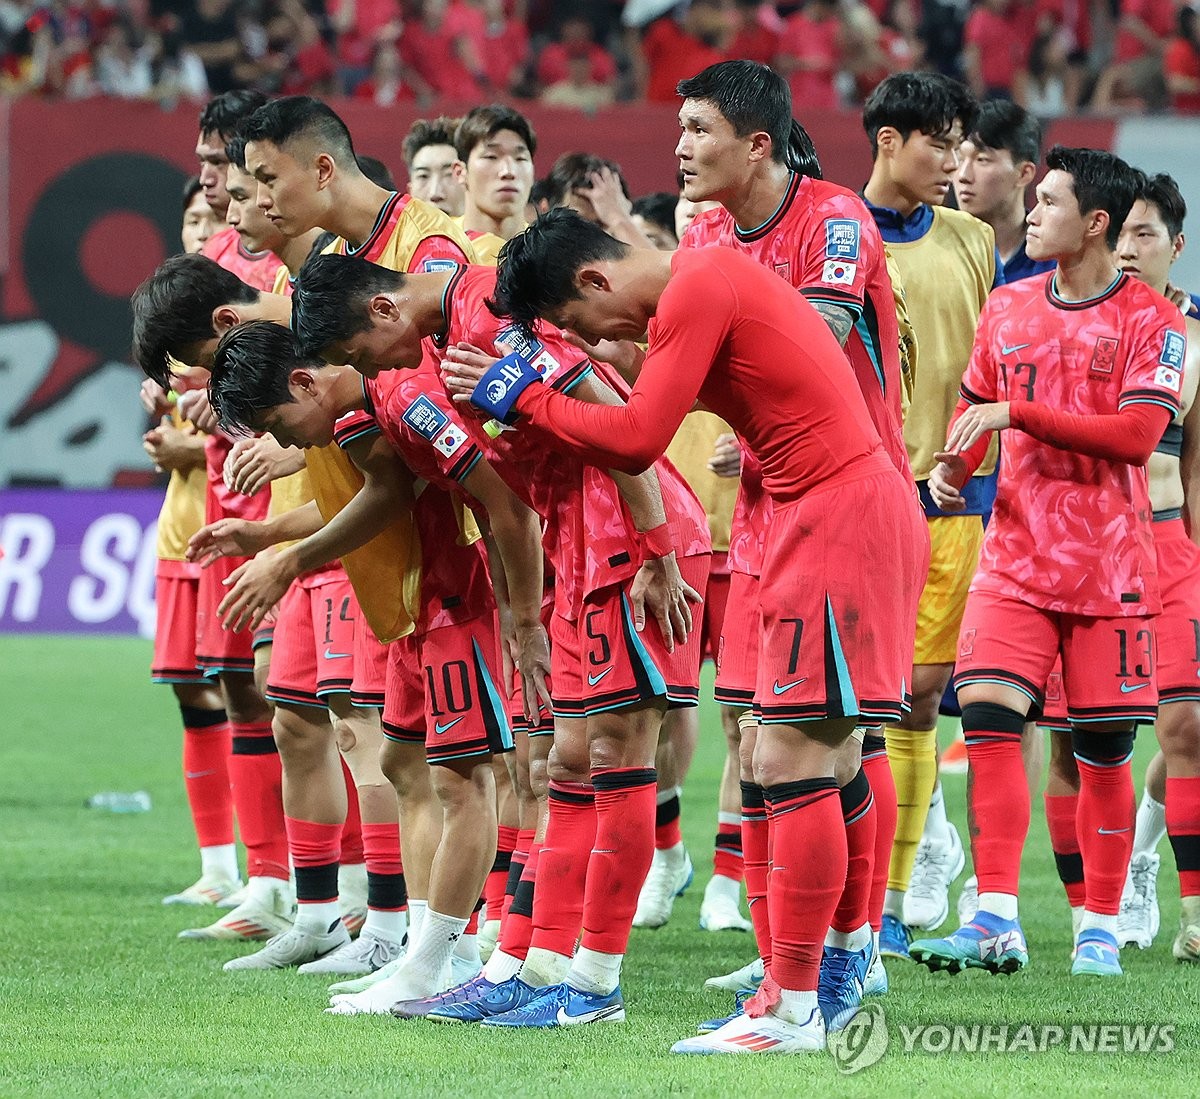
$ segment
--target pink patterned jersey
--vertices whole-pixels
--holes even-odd
[[[217,233],[206,241],[201,254],[236,275],[249,286],[261,291],[272,291],[282,262],[275,254],[269,251],[254,253],[247,251],[241,244],[239,235],[234,228],[228,228]]]
[[[704,212],[695,219],[680,242],[681,248],[721,245],[742,251],[777,273],[814,304],[827,303],[844,308],[855,320],[845,348],[873,423],[891,460],[907,478],[912,478],[902,428],[899,335],[892,284],[887,271],[883,243],[873,219],[858,195],[838,185],[793,173],[779,207],[765,224],[743,232],[724,206]],[[730,569],[756,576],[760,571],[763,535],[773,509],[752,462],[744,468],[733,526],[741,531],[739,545],[730,549]]]
[[[211,523],[226,517],[238,518],[253,521],[265,519],[270,501],[270,489],[266,487],[251,495],[245,495],[228,487],[225,482],[223,472],[225,462],[236,441],[218,430],[204,438],[207,480],[206,507],[206,522]]]
[[[639,569],[646,556],[636,525],[608,470],[585,464],[575,455],[549,450],[536,433],[507,429],[488,431],[475,416],[463,417],[466,429],[513,491],[543,518],[543,545],[555,575],[557,611],[570,621],[578,617],[583,598],[595,590],[627,580]],[[620,394],[625,385],[546,325],[532,338],[508,321],[495,318],[485,303],[495,292],[496,268],[488,266],[462,267],[451,280],[444,295],[445,332],[430,343],[436,356],[455,343],[467,342],[500,357],[516,351],[537,368],[552,388],[567,393],[593,372]],[[701,505],[673,466],[664,459],[656,464],[665,510],[679,557],[710,552],[707,524]]]
[[[1090,616],[1138,616],[1157,613],[1160,606],[1145,468],[1056,448],[1018,429],[1004,432],[997,497],[972,588],[1012,596],[1048,610]],[[1079,415],[1112,415],[1134,404],[1151,403],[1178,414],[1185,339],[1181,314],[1142,282],[1123,274],[1098,298],[1073,304],[1056,296],[1052,274],[1029,278],[995,290],[986,303],[960,394],[969,404],[1030,401]]]
[[[459,511],[450,493],[466,498],[459,486],[481,455],[452,420],[438,380],[424,371],[386,371],[377,380],[363,380],[368,407],[365,413],[353,413],[336,421],[335,440],[342,448],[370,433],[381,431],[402,462],[425,487],[419,486],[413,516],[420,541],[422,575],[420,611],[416,625],[416,634],[475,618],[492,610],[494,603],[481,540],[464,546]]]

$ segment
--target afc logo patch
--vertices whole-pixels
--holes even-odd
[[[402,416],[403,421],[416,432],[433,444],[436,449],[446,457],[452,456],[467,439],[466,433],[456,425],[423,394],[412,403]]]
[[[852,261],[857,261],[860,253],[861,226],[859,221],[854,219],[830,219],[825,222],[826,238],[826,248],[825,253],[828,258]]]
[[[1119,343],[1118,338],[1101,336],[1097,338],[1089,370],[1089,377],[1108,377],[1113,374],[1116,362],[1116,354]]]
[[[1169,330],[1165,335],[1163,347],[1160,357],[1160,363],[1176,371],[1182,371],[1186,347],[1185,337],[1178,332]]]
[[[518,355],[531,365],[547,383],[557,372],[561,365],[555,356],[548,352],[541,341],[527,333],[519,325],[513,324],[500,331],[494,340],[496,346]]]
[[[974,642],[977,630],[973,628],[963,631],[960,640],[958,654],[960,658],[973,656]]]

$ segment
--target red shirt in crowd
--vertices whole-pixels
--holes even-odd
[[[788,19],[779,44],[780,54],[802,60],[810,68],[793,71],[788,78],[794,104],[799,108],[835,108],[839,103],[834,81],[840,60],[839,21],[831,16],[816,22],[800,11]]]
[[[671,16],[658,19],[649,27],[642,41],[642,47],[649,73],[646,98],[651,102],[678,104],[676,86],[682,80],[695,75],[703,69],[726,59],[724,53],[687,34]]]
[[[1164,57],[1164,69],[1168,79],[1173,75],[1187,78],[1200,82],[1200,51],[1194,43],[1182,38],[1176,38],[1169,46]],[[1171,98],[1172,106],[1175,111],[1187,113],[1200,113],[1200,90],[1188,92],[1174,93]]]

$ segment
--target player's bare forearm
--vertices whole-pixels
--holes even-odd
[[[544,582],[540,519],[532,510],[516,497],[487,463],[480,461],[463,483],[463,487],[483,505],[487,513],[487,523],[503,566],[508,601],[517,627],[531,627],[539,623]]]
[[[854,326],[854,320],[850,312],[839,306],[825,302],[815,302],[815,307],[840,344],[844,347]]]

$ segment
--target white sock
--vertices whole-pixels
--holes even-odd
[[[685,846],[682,841],[668,848],[656,849],[654,853],[655,858],[659,858],[669,862],[682,864],[686,857],[686,851]]]
[[[516,976],[520,973],[523,964],[523,960],[507,954],[499,949],[495,949],[484,969],[484,977],[488,980],[497,984]]]
[[[410,947],[420,937],[428,904],[427,900],[415,900],[410,897],[408,918]]]
[[[825,939],[825,945],[851,951],[860,951],[872,944],[872,933],[869,923],[864,923],[861,927],[848,933],[838,932],[831,928],[827,933]]]
[[[404,968],[418,981],[427,980],[436,983],[454,951],[469,920],[446,915],[427,907],[415,944],[411,939]]]
[[[741,893],[741,881],[718,874],[714,874],[706,886],[704,895],[706,899],[717,896],[729,898],[735,906],[740,903]]]
[[[949,843],[949,833],[942,788],[940,779],[935,785],[930,802],[924,830],[923,837],[936,844],[943,845]]]
[[[469,962],[475,965],[480,965],[481,961],[476,934],[470,934],[462,933],[457,941],[452,954],[463,961]]]
[[[979,893],[978,911],[992,914],[1006,920],[1016,920],[1018,916],[1018,899],[1016,895],[995,892]]]
[[[741,821],[741,817],[740,813],[736,813],[718,812],[717,820],[719,825],[723,825],[740,826]]]
[[[289,882],[281,879],[266,876],[250,877],[247,882],[246,891],[247,898],[269,906],[274,906],[279,898],[289,899],[294,897],[293,887]]]
[[[398,943],[402,942],[408,928],[408,914],[406,910],[386,910],[368,907],[366,919],[362,929],[362,933],[371,932],[377,937],[390,940]]]
[[[578,990],[601,995],[611,994],[619,985],[621,966],[624,955],[604,953],[580,947],[573,960],[565,981]]]
[[[887,889],[885,892],[885,898],[883,910],[885,914],[895,917],[903,922],[903,902],[906,891]]]
[[[313,903],[303,902],[298,904],[295,925],[296,929],[313,934],[325,934],[340,917],[340,910],[338,900]]]
[[[239,879],[239,873],[236,850],[236,844],[226,844],[200,848],[202,875],[207,876],[211,875],[225,877],[235,881]]]
[[[541,948],[530,948],[520,971],[519,975],[524,982],[535,988],[561,984],[571,966],[571,957]]]
[[[1105,931],[1115,936],[1118,929],[1118,915],[1103,915],[1090,912],[1084,909],[1080,923],[1078,935],[1086,931],[1095,929]]]
[[[1137,810],[1133,850],[1133,855],[1154,853],[1166,832],[1165,805],[1155,800],[1146,789]]]
[[[810,1020],[818,1005],[816,991],[797,991],[781,989],[779,1002],[773,1010],[773,1014],[785,1021],[798,1025],[802,1025]]]

